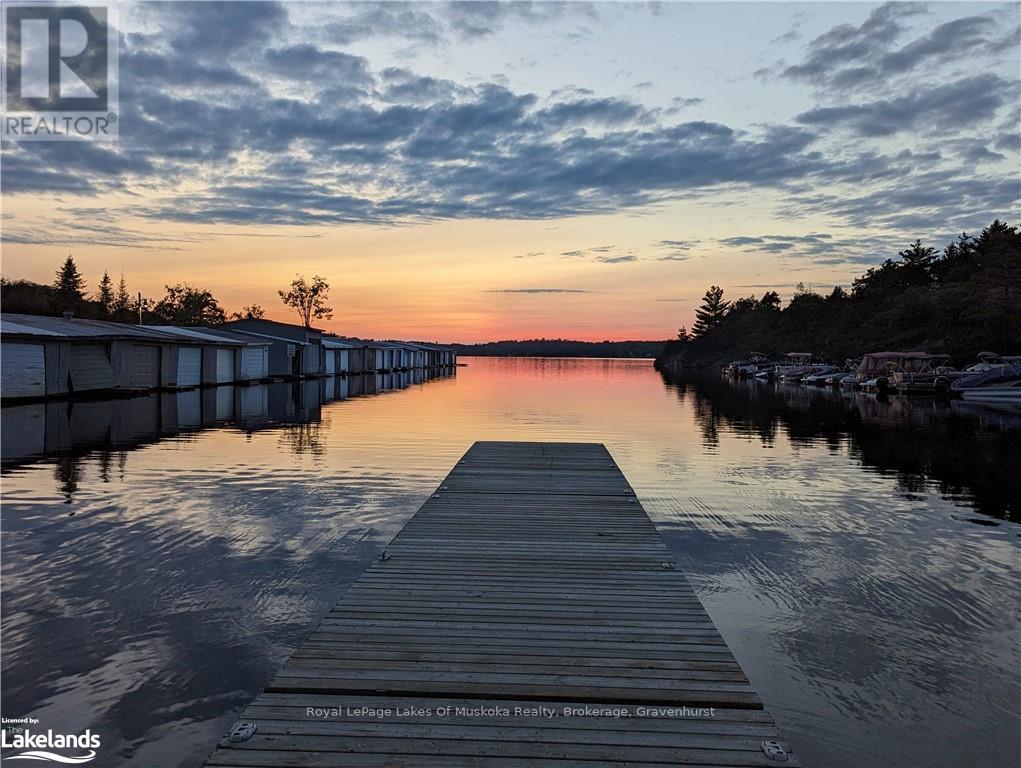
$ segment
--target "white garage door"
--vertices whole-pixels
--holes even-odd
[[[158,346],[150,345],[132,345],[129,367],[129,384],[132,389],[147,389],[159,387],[160,362],[161,350]]]
[[[3,343],[0,347],[0,394],[3,398],[15,397],[35,397],[45,395],[45,364],[44,349],[42,345]]]
[[[268,375],[268,348],[263,346],[253,346],[244,348],[241,353],[242,355],[242,371],[241,375],[243,380],[258,380],[264,378]]]
[[[230,349],[216,349],[216,383],[228,383],[234,381],[234,350]]]
[[[72,388],[76,391],[84,391],[108,389],[112,389],[114,385],[113,372],[106,345],[100,344],[72,344],[70,359],[70,375]]]
[[[197,347],[179,347],[178,359],[177,387],[192,387],[199,386],[201,382],[201,349]]]

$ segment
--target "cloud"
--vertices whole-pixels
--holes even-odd
[[[916,3],[888,3],[873,10],[860,26],[840,24],[810,42],[805,60],[789,65],[778,63],[761,69],[755,74],[766,78],[777,76],[811,85],[828,99],[844,101],[850,94],[887,92],[892,103],[914,93],[919,85],[918,76],[938,74],[937,67],[947,64],[955,67],[966,57],[977,59],[995,57],[1008,49],[1016,54],[1021,36],[1021,29],[1016,26],[1006,36],[998,37],[1000,24],[992,14],[967,16],[942,23],[903,44],[898,43],[906,31],[905,20],[924,13],[924,7]],[[966,82],[959,72],[952,70],[925,86],[930,89],[953,78]],[[962,121],[963,109],[952,111],[956,124]],[[903,80],[910,75],[915,80]]]
[[[857,68],[864,62],[871,62],[882,56],[904,30],[903,20],[923,12],[922,6],[915,3],[889,2],[871,11],[864,23],[857,27],[849,24],[838,25],[812,40],[808,47],[809,53],[803,62],[786,67],[781,74],[786,78],[806,81],[819,86],[832,84],[834,79],[848,70]]]
[[[312,38],[339,45],[346,45],[374,38],[397,38],[422,44],[437,45],[445,43],[449,40],[449,31],[442,21],[426,10],[428,5],[404,2],[369,2],[337,5],[347,13],[326,23],[312,25],[302,35],[303,40]]]
[[[490,36],[506,25],[515,24],[547,25],[558,19],[569,15],[579,18],[592,19],[596,17],[595,7],[591,3],[575,2],[504,2],[482,0],[460,1],[456,0],[440,6],[440,13],[455,33],[461,38],[467,40]]]
[[[375,81],[369,71],[367,59],[340,51],[322,50],[309,44],[300,44],[282,48],[270,48],[263,55],[269,71],[306,83],[314,83],[318,80],[340,80],[349,86],[364,87],[371,86]]]
[[[814,232],[800,235],[769,234],[749,236],[744,235],[718,239],[719,245],[753,254],[771,256],[782,261],[802,264],[806,262],[825,266],[876,264],[888,257],[891,243],[897,241],[890,234],[878,235],[857,234],[840,236],[829,233]],[[740,285],[734,287],[751,288],[766,288],[783,287],[784,283],[764,285]],[[906,244],[909,236],[905,233],[903,239]]]
[[[490,80],[455,82],[402,66],[373,70],[371,61],[342,49],[348,42],[393,36],[422,46],[489,36],[509,24],[533,24],[554,14],[568,26],[596,12],[581,6],[450,6],[398,3],[321,6],[233,3],[167,3],[138,5],[145,33],[126,33],[122,50],[121,140],[116,144],[48,143],[4,144],[3,195],[93,197],[117,191],[119,214],[181,224],[288,225],[313,227],[351,222],[387,225],[450,219],[536,220],[640,210],[679,200],[710,204],[754,195],[777,201],[777,214],[791,220],[824,214],[835,226],[903,227],[944,219],[938,227],[1008,212],[1017,195],[1016,169],[1007,166],[1018,150],[1017,119],[1003,119],[1008,106],[1017,103],[1017,87],[998,74],[961,67],[957,76],[856,100],[836,90],[840,103],[825,102],[799,115],[794,124],[738,125],[670,117],[670,112],[703,103],[700,98],[676,97],[668,109],[647,109],[636,101],[567,85],[544,96]],[[882,6],[861,25],[841,25],[814,40],[795,80],[816,84],[879,60],[912,74],[939,60],[940,42],[955,32],[966,41],[989,38],[984,51],[1006,39],[979,20],[935,29],[903,42],[904,22],[917,11],[906,6]],[[637,253],[607,245],[561,252],[561,256],[603,263],[638,261]],[[698,241],[663,240],[648,258],[678,262],[690,258]],[[812,255],[806,249],[776,240],[757,244],[767,252]],[[247,42],[242,46],[216,25],[235,23]],[[911,138],[911,149],[895,146],[904,134]]]
[[[665,114],[670,115],[676,114],[684,109],[704,103],[705,99],[697,97],[674,97],[667,108],[663,110]]]
[[[637,261],[638,257],[630,251],[622,253],[617,252],[617,245],[603,245],[584,249],[576,249],[562,252],[558,255],[562,258],[583,259],[596,263],[615,264]]]
[[[691,257],[691,251],[701,242],[698,240],[673,240],[668,239],[658,241],[652,244],[654,248],[664,252],[655,259],[659,261],[688,261]]]
[[[365,59],[331,47],[329,26],[340,21],[368,23],[380,34],[407,14],[430,13],[447,19],[531,19],[536,14],[588,13],[575,8],[457,7],[447,12],[436,6],[378,5],[348,7],[301,42],[293,38],[310,30],[306,6],[251,5],[190,3],[139,7],[149,25],[166,31],[125,36],[125,60],[140,65],[122,67],[121,139],[117,145],[100,149],[48,147],[17,151],[5,159],[4,194],[62,190],[92,195],[113,190],[159,192],[138,197],[124,211],[133,215],[181,223],[318,225],[351,222],[398,224],[410,221],[465,218],[544,219],[607,212],[704,194],[721,185],[780,186],[824,165],[821,158],[807,151],[815,136],[808,130],[774,125],[749,133],[705,120],[666,125],[633,100],[572,93],[547,100],[491,82],[463,85],[392,67],[374,75]],[[243,48],[223,38],[223,29],[207,29],[236,21],[253,43]],[[214,95],[203,92],[205,82],[217,78],[220,67],[227,85]]]
[[[383,70],[381,74],[384,84],[379,96],[388,102],[420,104],[448,101],[460,95],[467,95],[469,91],[450,80],[419,76],[407,69],[391,67]]]
[[[802,35],[800,30],[801,24],[800,22],[794,22],[790,30],[785,33],[774,38],[770,42],[771,45],[793,42],[801,39]]]
[[[485,291],[489,293],[516,294],[576,294],[591,293],[591,291],[580,289],[556,288],[521,288],[517,289],[492,289]]]
[[[532,258],[545,255],[545,252],[539,251],[532,251],[524,254],[516,254],[513,258],[517,259],[528,258]]]
[[[916,90],[895,98],[835,107],[818,107],[796,116],[799,123],[812,126],[840,127],[866,137],[888,136],[903,131],[926,131],[952,132],[992,117],[1017,91],[1017,85],[993,74],[987,73],[967,77],[948,83]]]

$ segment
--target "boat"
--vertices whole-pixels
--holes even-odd
[[[817,367],[814,371],[803,376],[801,380],[803,384],[810,385],[822,385],[826,384],[829,377],[841,370],[837,366],[827,365],[822,365]]]
[[[1014,403],[1021,403],[1021,360],[1010,362],[1016,358],[1006,358],[1005,363],[958,379],[950,383],[950,392],[968,401]]]
[[[804,353],[792,352],[785,355],[789,362],[785,365],[778,365],[776,368],[776,378],[782,381],[793,383],[799,382],[801,378],[812,370],[811,360],[812,358],[812,353]]]
[[[835,371],[825,378],[826,385],[850,388],[855,384],[854,375],[860,362],[859,360],[847,359],[843,368]]]
[[[899,395],[932,395],[947,394],[949,390],[950,378],[947,374],[949,369],[945,365],[950,355],[941,354],[907,358],[899,363],[895,368],[891,366],[890,373],[891,383]]]
[[[1021,361],[1020,357],[1004,357],[995,352],[988,351],[984,351],[977,354],[978,362],[975,363],[962,370],[948,369],[938,369],[939,372],[950,381],[952,381],[981,372],[991,370],[1015,362]]]
[[[866,354],[857,368],[855,375],[855,384],[865,391],[883,394],[896,391],[902,394],[934,394],[949,387],[949,379],[936,373],[936,368],[948,359],[949,355],[920,352],[902,352],[886,351]]]

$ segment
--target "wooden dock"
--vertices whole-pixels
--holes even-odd
[[[431,496],[241,716],[257,728],[248,740],[233,743],[225,735],[209,759],[207,766],[411,767],[432,768],[598,768],[604,766],[797,766],[793,754],[784,762],[767,756],[771,741],[786,744],[606,448],[602,444],[481,442],[473,446]]]

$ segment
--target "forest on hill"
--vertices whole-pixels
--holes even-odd
[[[459,355],[468,356],[557,357],[620,358],[655,358],[663,349],[664,341],[609,341],[591,342],[560,339],[534,339],[530,340],[507,340],[473,344],[449,344]]]
[[[1021,231],[997,219],[976,237],[963,234],[940,251],[917,242],[852,281],[849,291],[837,286],[826,296],[800,287],[785,307],[775,291],[728,301],[719,287],[713,285],[706,293],[692,329],[681,328],[677,339],[668,342],[657,359],[657,368],[712,366],[758,354],[774,359],[790,351],[809,352],[837,363],[879,350],[918,351],[950,354],[954,363],[974,362],[977,352],[987,350],[1008,354],[1021,354]]]

